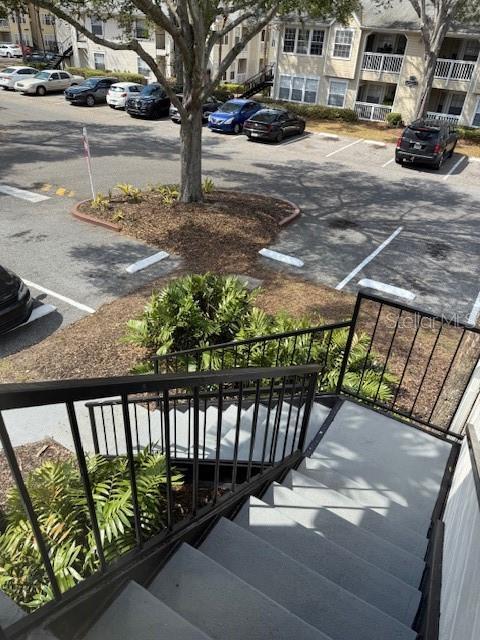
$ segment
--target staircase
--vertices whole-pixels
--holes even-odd
[[[297,469],[289,471],[281,483],[273,482],[260,497],[250,496],[232,520],[221,517],[198,547],[183,543],[147,586],[130,582],[84,637],[88,640],[112,640],[123,637],[139,640],[161,637],[180,639],[252,639],[385,640],[416,639],[416,633],[412,628],[421,597],[420,590],[429,525],[451,448],[449,443],[349,402],[344,402],[321,441]],[[319,429],[325,417],[325,408],[319,405],[312,413],[312,432]]]
[[[241,98],[248,98],[258,93],[267,87],[273,86],[274,78],[274,65],[272,64],[266,66],[258,73],[247,79],[243,84],[242,89]]]

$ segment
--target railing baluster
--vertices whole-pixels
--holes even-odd
[[[160,402],[159,401],[157,408],[159,412],[160,416],[160,428],[161,450],[163,454],[165,451],[164,428],[164,421],[163,408]]]
[[[249,455],[247,471],[247,482],[250,482],[251,476],[252,463],[254,451],[256,435],[258,418],[259,411],[260,391],[260,384],[261,380],[257,380],[256,382],[255,401],[251,430]]]
[[[114,408],[112,404],[111,407],[112,426],[114,438],[115,451],[117,456],[119,455],[118,444],[117,439],[116,426],[114,414]]]
[[[312,407],[315,399],[315,394],[317,382],[317,374],[311,374],[309,382],[303,418],[300,433],[298,445],[298,450],[303,451],[305,447],[306,434],[308,430]]]
[[[318,381],[319,387],[321,390],[323,383],[323,379],[328,362],[328,358],[332,341],[333,329],[331,329],[329,333],[329,337],[327,341],[327,347],[325,353],[324,360],[322,366],[322,368],[318,376]]]
[[[290,451],[290,455],[294,453],[297,436],[298,428],[304,395],[307,376],[305,374],[302,379],[302,384],[300,392],[299,403],[295,421],[294,435],[293,436],[292,443]]]
[[[4,453],[16,486],[19,492],[22,503],[30,524],[48,579],[50,583],[55,600],[60,600],[62,596],[50,559],[47,545],[39,525],[32,502],[21,473],[16,457],[3,417],[1,410],[0,413],[0,439],[3,447]]]
[[[285,431],[283,448],[282,453],[282,461],[285,457],[286,451],[288,438],[290,427],[290,423],[293,406],[293,402],[296,388],[296,377],[294,377],[292,385],[292,391],[290,395],[290,400],[286,426]]]
[[[203,427],[203,454],[202,456],[205,460],[206,443],[207,421],[207,399],[205,396],[204,401],[204,406]]]
[[[275,463],[276,461],[276,453],[279,433],[281,425],[281,418],[283,406],[284,397],[286,382],[286,376],[283,377],[282,386],[278,397],[278,401],[274,424],[274,428],[272,434],[272,443],[270,457],[270,462]]]
[[[92,493],[89,474],[81,439],[74,405],[73,401],[67,401],[66,404],[68,418],[76,454],[77,461],[84,490],[85,494],[95,542],[96,550],[102,571],[106,570],[106,564],[101,536],[98,524],[95,505]]]
[[[263,445],[262,452],[261,469],[262,474],[264,469],[265,463],[265,457],[267,446],[270,424],[270,420],[271,412],[273,397],[273,392],[275,380],[276,379],[272,378],[270,383],[270,387],[268,403],[267,414],[265,428],[264,440]]]
[[[142,527],[141,522],[141,517],[138,499],[137,490],[135,466],[135,461],[133,453],[133,446],[129,410],[128,397],[126,393],[122,393],[121,398],[125,435],[130,481],[132,496],[132,501],[134,512],[134,519],[136,539],[138,547],[141,547],[143,543]]]
[[[100,406],[102,422],[105,444],[105,451],[107,456],[109,455],[109,451],[107,437],[106,427],[104,411],[104,407]]]
[[[191,444],[192,440],[191,435],[192,424],[191,417],[191,398],[188,398],[187,403],[187,457],[190,458],[191,456]]]
[[[167,529],[171,530],[173,526],[173,502],[172,491],[171,454],[170,431],[170,406],[169,391],[165,389],[163,396],[163,405],[165,434],[165,451],[166,471],[167,485],[166,489],[167,511]]]
[[[376,403],[387,367],[388,362],[393,346],[402,314],[402,310],[400,310],[399,314],[396,321],[392,338],[389,347],[383,367],[380,379],[375,395],[374,399],[374,403]]]
[[[243,394],[243,382],[239,382],[239,387],[237,413],[235,432],[234,451],[232,473],[232,492],[234,492],[236,483],[239,441],[240,426],[241,426]]]
[[[365,356],[360,379],[357,390],[356,391],[356,395],[362,395],[361,391],[365,373],[372,348],[374,342],[379,321],[383,308],[383,303],[380,303],[379,310],[376,319],[373,332],[371,338],[367,352]]]
[[[94,407],[89,405],[88,410],[92,436],[93,445],[95,454],[97,455],[100,453],[99,446],[98,436],[96,422]]]
[[[393,412],[401,388],[403,383],[404,378],[406,373],[411,355],[421,326],[421,322],[419,321],[416,328],[413,338],[401,376],[390,408]],[[414,318],[417,319],[417,314],[414,314]]]
[[[462,333],[459,340],[450,363],[444,376],[440,388],[433,406],[431,411],[427,420],[430,423],[440,398],[443,392],[444,387],[452,368],[458,353],[464,337],[466,333],[466,328],[463,328]]]
[[[193,465],[192,492],[192,516],[195,516],[198,508],[199,476],[199,430],[200,426],[199,421],[200,401],[199,396],[199,387],[195,386],[193,390],[193,409],[194,413],[193,426],[193,450],[194,448]]]
[[[296,351],[296,347],[298,335],[295,335],[292,350],[292,356],[290,360],[290,365],[293,366],[295,361]]]
[[[133,401],[134,413],[135,425],[135,429],[137,445],[137,452],[141,451],[140,450],[140,445],[138,427],[138,423],[137,406],[136,401]]]
[[[219,481],[221,446],[222,431],[223,409],[223,384],[219,384],[218,389],[217,423],[216,444],[216,449],[214,477],[214,483],[213,504],[216,504],[218,495]]]
[[[147,415],[148,435],[148,443],[149,452],[152,453],[152,443],[151,426],[150,405],[151,404],[147,403]]]
[[[174,440],[174,456],[176,459],[177,455],[177,406],[176,401],[177,403],[175,396],[173,398],[173,420],[174,434],[173,432]],[[190,433],[190,429],[188,429],[188,438]],[[190,443],[188,439],[188,448]]]
[[[418,387],[412,407],[408,415],[412,416],[419,396],[421,392],[424,381],[429,370],[429,366],[435,350],[444,326],[445,325],[441,324],[433,345],[432,349],[429,355],[428,361],[419,386]]]

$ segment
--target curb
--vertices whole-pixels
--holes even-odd
[[[111,230],[117,232],[121,232],[121,226],[117,224],[110,222],[98,219],[82,212],[79,210],[80,206],[86,203],[90,202],[90,199],[79,202],[73,208],[71,212],[72,216],[82,221]]]
[[[292,213],[288,215],[279,221],[278,224],[279,227],[283,227],[288,225],[292,223],[296,218],[300,217],[301,213],[301,209],[294,203],[284,198],[281,198],[277,196],[269,196],[265,194],[261,194],[254,192],[240,192],[249,195],[263,197],[269,197],[280,202],[284,203],[288,205],[293,209]],[[220,189],[217,191],[233,191],[230,189]]]

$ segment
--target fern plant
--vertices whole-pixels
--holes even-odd
[[[137,203],[141,201],[141,190],[133,185],[126,183],[120,183],[116,185],[119,190],[130,202]]]
[[[67,590],[98,569],[99,559],[79,471],[73,459],[62,462],[47,462],[27,476],[26,484],[49,550],[49,556],[61,590]],[[51,600],[53,596],[30,525],[25,515],[18,490],[14,488],[9,491],[4,515],[6,526],[0,537],[0,588],[19,604],[27,608],[35,608]],[[98,455],[87,458],[87,464],[100,534],[106,561],[110,562],[132,549],[136,541],[132,498],[127,459],[121,457],[110,459]],[[145,449],[135,457],[137,491],[143,537],[147,539],[164,529],[166,514],[166,461],[164,456]],[[182,482],[182,476],[174,471],[171,484],[178,487]]]

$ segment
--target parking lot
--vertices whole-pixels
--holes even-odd
[[[356,291],[365,279],[374,280],[380,286],[397,286],[408,292],[417,306],[473,321],[479,289],[480,162],[457,153],[439,170],[395,165],[393,145],[380,145],[372,141],[310,133],[275,144],[249,142],[244,136],[223,135],[204,130],[204,175],[213,179],[216,185],[281,196],[298,203],[303,217],[282,231],[273,249],[300,259],[305,264],[301,269],[269,261],[274,268],[293,271],[303,276],[345,290]],[[95,189],[104,193],[121,181],[141,185],[179,181],[179,127],[168,120],[140,121],[102,105],[91,108],[70,106],[59,93],[41,98],[0,91],[1,126],[0,184],[2,260],[26,279],[47,290],[92,309],[175,267],[174,258],[126,278],[125,266],[153,252],[151,248],[108,231],[83,224],[68,216],[73,202],[90,197],[81,132],[88,127]],[[3,340],[0,354],[14,350],[89,312],[35,289],[34,293],[57,308],[57,312]],[[19,196],[11,188],[25,191],[35,196]]]

